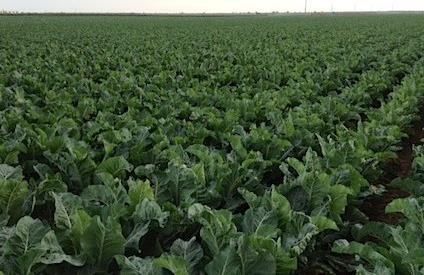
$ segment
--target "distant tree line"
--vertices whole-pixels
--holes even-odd
[[[20,12],[18,11],[2,10],[0,10],[0,14],[12,15],[16,14],[20,14]]]

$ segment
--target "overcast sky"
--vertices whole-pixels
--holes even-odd
[[[149,12],[184,12],[188,13],[193,12],[238,12],[257,11],[261,12],[280,11],[289,11],[293,12],[298,11],[303,11],[304,7],[304,0],[0,0],[0,10],[35,12]],[[424,10],[424,0],[308,0],[308,11],[329,11],[333,9],[335,11],[364,11],[387,10]]]

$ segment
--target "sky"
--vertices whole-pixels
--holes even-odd
[[[288,11],[293,12],[300,12],[304,10],[304,0],[65,0],[0,0],[0,10],[28,12],[118,12],[173,13],[185,12],[186,13],[198,13],[205,12],[209,13],[224,12],[266,12],[277,11],[284,12]],[[308,11],[367,11],[390,10],[424,10],[424,0],[308,0]]]

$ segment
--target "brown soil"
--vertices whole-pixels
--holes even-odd
[[[384,173],[376,183],[378,185],[384,185],[386,188],[386,192],[379,196],[376,195],[366,198],[363,204],[360,208],[369,218],[372,221],[377,221],[389,224],[397,224],[403,215],[395,213],[389,214],[385,213],[385,209],[388,204],[395,199],[408,197],[410,195],[408,192],[388,186],[395,178],[406,178],[410,175],[413,159],[413,146],[420,143],[424,136],[424,119],[421,119],[413,125],[409,131],[409,137],[401,143],[402,150],[398,152],[398,159],[391,162],[387,165]]]
[[[408,131],[409,135],[400,145],[401,149],[397,154],[398,158],[388,163],[386,166],[383,174],[375,184],[385,186],[386,190],[382,195],[368,196],[360,207],[359,207],[362,212],[366,214],[371,221],[377,221],[389,224],[398,224],[403,215],[399,214],[386,214],[385,211],[386,206],[395,199],[408,197],[410,195],[408,192],[389,186],[392,181],[397,178],[405,178],[409,176],[411,171],[413,159],[413,146],[422,143],[421,140],[424,139],[424,109],[419,113],[423,114],[421,119],[415,122]],[[296,275],[315,275],[328,274],[317,266],[313,264],[297,271]],[[354,271],[348,271],[342,264],[341,269],[334,270],[335,274],[346,275],[354,274]],[[343,255],[336,255],[341,262],[349,262],[349,256]],[[325,250],[320,253],[323,258],[326,255],[330,255],[329,251]],[[344,260],[340,260],[344,257]]]

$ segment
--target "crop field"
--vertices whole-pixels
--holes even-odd
[[[83,274],[166,275],[379,274],[424,274],[424,146],[420,144],[424,133],[424,15],[359,15],[181,17],[113,16],[0,16],[0,274]]]

